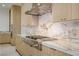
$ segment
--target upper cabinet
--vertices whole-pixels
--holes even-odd
[[[72,3],[72,19],[79,19],[79,3]]]
[[[60,4],[56,3],[54,4],[52,4],[52,12],[53,20],[56,21],[62,21],[66,20],[79,19],[79,4],[72,3],[74,4],[70,3],[58,3]]]
[[[19,6],[13,5],[11,8],[11,22],[12,28],[14,33],[21,33],[21,7]]]
[[[10,16],[11,20],[10,18],[11,24],[10,23],[11,26],[12,38],[10,40],[12,45],[15,45],[15,34],[20,34],[21,32],[21,6],[13,5],[10,10],[11,11],[10,14],[11,12]]]
[[[58,21],[69,20],[71,17],[71,5],[70,4],[62,3],[57,4],[59,3],[54,3],[56,4],[52,4],[52,13],[53,19],[54,21]]]

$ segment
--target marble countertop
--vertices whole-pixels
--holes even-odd
[[[65,53],[67,53],[74,56],[79,56],[79,49],[78,44],[72,43],[69,44],[67,41],[61,42],[64,40],[55,40],[57,41],[53,40],[55,41],[48,41],[42,42],[43,45],[48,47],[54,49],[61,51]]]
[[[20,37],[25,38],[26,35],[24,34],[17,34],[17,36],[22,36]]]
[[[63,39],[59,39],[57,40],[47,41],[43,41],[42,44],[43,46],[47,46],[49,48],[55,49],[61,51],[65,53],[67,53],[74,56],[79,56],[79,47],[78,46],[79,44],[78,44],[71,42],[66,41],[68,40]],[[21,38],[25,38],[26,35],[22,34],[18,34],[16,35],[23,37]]]

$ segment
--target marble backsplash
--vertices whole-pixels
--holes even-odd
[[[72,21],[67,21],[54,23],[51,27],[51,28],[48,29],[48,35],[51,36],[61,36],[65,38],[75,39],[79,39],[79,20],[70,20]]]
[[[74,20],[66,21],[53,23],[51,27],[50,28],[48,27],[47,31],[45,28],[41,27],[39,27],[39,34],[42,35],[52,37],[62,37],[68,39],[66,38],[71,39],[79,39],[79,20],[75,19]],[[47,25],[47,24],[46,23],[46,25]]]
[[[28,26],[22,25],[21,28],[21,34],[28,35],[35,35],[37,31],[37,27],[32,26]]]

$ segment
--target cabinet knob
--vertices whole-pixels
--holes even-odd
[[[66,20],[68,18],[63,18],[63,20]]]

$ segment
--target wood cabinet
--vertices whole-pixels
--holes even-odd
[[[79,19],[79,4],[77,3],[78,4],[72,3],[58,3],[60,4],[55,3],[53,4],[52,5],[52,11],[53,21],[56,21],[54,22],[59,21],[70,20],[75,19]]]
[[[41,51],[33,47],[31,47],[32,49],[31,48],[32,52],[31,51],[32,55],[33,56],[41,56]]]
[[[33,47],[32,47],[23,41],[23,40],[24,39],[19,36],[17,36],[16,39],[16,48],[19,53],[24,56],[69,56],[71,55],[57,50],[55,49],[50,48],[45,46],[42,46],[42,50],[41,51]]]
[[[58,4],[56,3],[52,5],[52,14],[54,21],[61,21],[69,19],[68,16],[71,16],[67,14],[71,14],[68,12],[70,11],[69,8],[69,4],[64,3],[60,3]]]
[[[71,9],[72,13],[72,19],[79,19],[79,3],[72,3],[72,11]]]
[[[21,6],[19,6],[13,5],[10,10],[10,14],[11,12],[10,16],[11,20],[11,25],[10,23],[11,27],[11,31],[13,36],[12,35],[11,44],[14,45],[15,45],[15,36],[16,34],[20,34],[21,32]]]
[[[0,33],[0,43],[10,43],[10,37],[11,39],[10,33],[7,33],[4,32]]]
[[[19,53],[24,56],[40,56],[40,54],[41,52],[35,48],[32,47],[23,41],[23,40],[24,39],[19,36],[17,36],[16,39],[16,48]]]
[[[31,49],[31,48],[28,44],[24,43],[23,39],[19,36],[17,36],[16,39],[16,48],[19,53],[24,56],[31,56],[31,52],[32,54]]]
[[[54,49],[51,49],[45,46],[42,46],[42,50],[41,55],[44,56],[52,56],[50,55],[54,56],[55,52]]]

